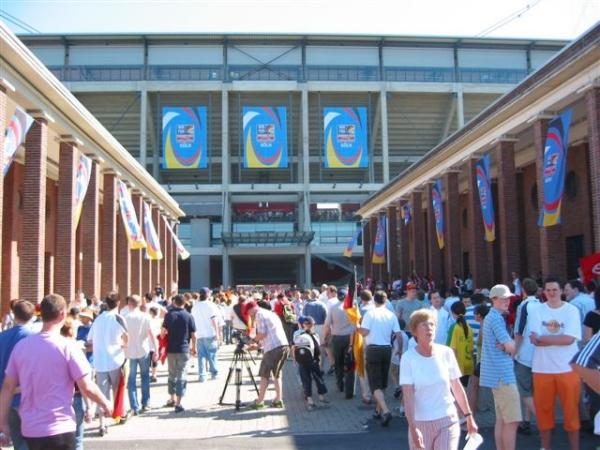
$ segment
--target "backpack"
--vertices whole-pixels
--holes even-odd
[[[302,333],[294,339],[294,359],[299,365],[304,366],[308,366],[312,364],[314,360],[313,348],[314,342],[313,338],[307,333]]]
[[[287,323],[292,324],[297,322],[297,318],[293,308],[292,306],[288,304],[284,304],[283,307],[283,311],[284,321]]]

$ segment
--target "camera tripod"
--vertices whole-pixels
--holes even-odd
[[[223,390],[219,400],[219,405],[226,405],[223,401],[233,373],[235,372],[235,380],[234,382],[236,390],[235,408],[237,412],[241,406],[241,399],[240,399],[243,371],[243,366],[245,366],[258,396],[259,391],[255,379],[250,366],[250,361],[254,364],[256,364],[252,356],[243,348],[243,344],[240,343],[236,348],[234,352],[234,357],[230,366]]]

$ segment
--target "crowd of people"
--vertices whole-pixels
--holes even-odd
[[[330,402],[327,377],[346,400],[360,394],[361,401],[373,407],[373,418],[386,428],[394,417],[384,391],[391,386],[399,413],[405,415],[409,428],[409,446],[413,449],[457,449],[461,428],[471,436],[477,436],[476,415],[481,389],[490,389],[494,401],[496,449],[509,450],[517,448],[517,433],[532,434],[534,416],[543,449],[550,449],[555,421],[555,404],[558,399],[571,450],[578,450],[581,425],[593,422],[600,409],[600,290],[573,279],[563,286],[556,278],[546,278],[541,284],[533,278],[514,278],[513,289],[501,284],[480,291],[463,282],[451,287],[447,297],[424,279],[396,280],[388,290],[369,281],[339,288],[325,284],[318,289],[276,288],[202,289],[198,292],[179,294],[175,285],[166,294],[160,286],[144,296],[133,295],[123,298],[111,291],[101,300],[78,293],[69,305],[61,295],[47,295],[37,306],[26,300],[13,301],[0,334],[0,443],[12,442],[15,449],[83,449],[83,425],[98,417],[99,435],[107,434],[110,417],[122,423],[153,408],[149,391],[159,363],[168,365],[167,401],[164,406],[179,414],[184,410],[189,367],[197,364],[198,382],[219,378],[217,354],[222,344],[233,344],[236,338],[260,356],[258,396],[248,407],[255,409],[284,408],[282,369],[288,360],[297,371],[307,411],[312,411]],[[123,385],[126,389],[128,407],[117,401]],[[266,398],[270,382],[275,387],[272,399]]]

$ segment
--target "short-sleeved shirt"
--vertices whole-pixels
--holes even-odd
[[[575,306],[579,310],[580,318],[582,324],[586,315],[591,311],[595,309],[595,303],[593,298],[585,293],[580,293],[568,303],[573,306]]]
[[[44,437],[73,432],[76,427],[75,416],[72,406],[75,382],[90,373],[91,369],[83,353],[74,342],[56,334],[42,333],[32,335],[18,342],[10,358],[6,371],[6,375],[16,380],[22,392],[19,413],[21,417],[22,434],[26,437]]]
[[[483,332],[480,377],[480,386],[491,388],[497,388],[500,382],[507,384],[517,383],[514,371],[514,364],[511,356],[497,347],[497,343],[505,344],[511,340],[506,327],[506,323],[501,313],[495,308],[491,308],[483,323]]]
[[[5,371],[10,357],[14,348],[19,341],[32,334],[32,333],[26,326],[16,325],[5,331],[0,333],[0,387],[4,383]],[[12,405],[13,408],[19,408],[21,394],[15,394],[13,398]]]
[[[327,317],[327,309],[325,305],[319,300],[310,300],[305,303],[303,308],[302,315],[307,316],[311,316],[315,321],[315,325],[323,325]]]
[[[151,319],[149,315],[136,308],[135,310],[129,312],[125,318],[128,331],[128,344],[125,350],[126,357],[130,359],[138,359],[146,356],[150,351],[150,345]]]
[[[539,300],[533,296],[528,296],[517,308],[515,326],[515,334],[522,334],[522,340],[515,358],[516,361],[525,366],[531,368],[534,350],[535,348],[530,339],[531,328],[530,325],[530,315],[540,304]],[[522,333],[518,332],[522,329]]]
[[[117,308],[110,311],[105,311],[96,318],[92,325],[87,338],[88,342],[93,342],[93,360],[94,368],[99,372],[108,372],[116,369],[122,366],[125,360],[125,354],[123,348],[122,336],[127,332],[125,319],[117,313]]]
[[[327,318],[325,324],[330,326],[332,336],[344,336],[351,335],[355,330],[355,326],[351,323],[345,310],[343,302],[336,299],[335,301],[330,303]]]
[[[473,331],[467,324],[468,334],[466,335],[462,325],[458,323],[454,323],[450,328],[447,338],[447,345],[454,351],[460,370],[463,375],[472,375],[474,372],[473,349],[474,345],[473,336]]]
[[[167,353],[187,353],[189,350],[189,343],[193,333],[195,333],[196,329],[194,320],[191,314],[182,308],[176,308],[174,307],[166,314],[163,323],[163,327],[167,330],[168,334],[167,338],[168,342],[167,349]]]
[[[380,306],[368,311],[362,320],[360,327],[369,330],[366,340],[366,345],[388,346],[392,346],[392,334],[400,332],[400,329],[397,317],[384,306]]]
[[[568,303],[563,303],[559,308],[552,308],[545,303],[540,305],[530,317],[531,325],[531,331],[536,333],[540,336],[557,336],[566,335],[575,338],[573,342],[569,345],[561,345],[535,346],[532,363],[532,372],[537,373],[547,373],[554,374],[571,372],[572,370],[569,363],[578,350],[577,342],[581,339],[581,323],[578,309],[574,306]]]
[[[410,300],[404,299],[399,301],[396,305],[396,309],[395,311],[398,318],[403,320],[407,324],[409,323],[410,317],[413,312],[423,308],[424,307],[423,303],[418,300]]]
[[[427,357],[419,354],[415,347],[411,348],[404,353],[400,361],[400,374],[399,381],[400,385],[414,385],[415,421],[429,421],[456,415],[455,399],[451,391],[450,382],[461,377],[461,373],[454,354],[452,350],[446,346],[433,343],[433,356]]]
[[[277,315],[274,312],[259,308],[256,314],[255,320],[256,322],[256,332],[267,335],[262,341],[263,349],[265,353],[277,347],[288,345],[288,341],[281,321]]]
[[[571,362],[575,363],[589,369],[600,370],[600,333],[596,333],[590,340],[574,357]]]
[[[436,331],[435,342],[442,345],[446,345],[447,341],[449,325],[448,326],[449,319],[449,315],[445,308],[436,309],[435,307],[431,306],[430,309],[436,313],[437,320]]]
[[[208,300],[203,300],[195,303],[192,309],[191,313],[193,317],[196,328],[196,338],[212,338],[216,337],[212,321],[215,320],[218,322],[218,317],[220,313],[217,306],[212,302]]]
[[[588,327],[592,329],[592,334],[596,334],[600,329],[600,313],[599,313],[595,311],[591,311],[589,312],[588,312],[584,319],[584,320],[583,324]]]

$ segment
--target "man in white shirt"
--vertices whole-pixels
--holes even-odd
[[[564,290],[565,296],[568,302],[579,310],[580,317],[580,321],[583,325],[583,320],[587,314],[595,309],[595,303],[593,298],[587,294],[581,281],[575,279],[567,282]]]
[[[152,330],[150,315],[140,311],[141,299],[138,295],[128,296],[128,307],[129,311],[125,318],[127,326],[129,340],[127,348],[125,350],[125,355],[129,360],[130,370],[127,384],[130,407],[135,415],[148,411],[149,406],[150,396],[150,369],[151,361],[150,352],[151,348],[158,348],[156,337]],[[138,365],[140,372],[142,397],[141,408],[138,400],[137,389],[137,373]],[[157,361],[158,357],[158,353],[154,352],[153,356]]]
[[[446,345],[448,329],[448,321],[449,315],[447,311],[443,307],[443,301],[438,290],[433,290],[430,294],[430,299],[431,305],[430,309],[436,312],[437,316],[437,323],[435,340],[434,341],[439,344]]]
[[[218,371],[216,363],[220,328],[219,325],[219,311],[217,306],[209,299],[210,291],[208,288],[202,288],[199,294],[199,301],[194,304],[191,311],[196,327],[198,366],[198,374],[200,383],[206,381],[206,360],[208,360],[209,368],[212,379],[216,379],[218,375]]]
[[[366,337],[366,369],[370,388],[376,401],[376,415],[380,417],[382,426],[388,426],[392,416],[385,402],[384,391],[387,386],[388,376],[390,366],[392,349],[391,342],[392,334],[395,334],[397,340],[401,341],[402,337],[397,317],[385,307],[387,296],[384,292],[378,290],[373,297],[376,307],[368,312],[364,317],[358,330],[361,335]]]

